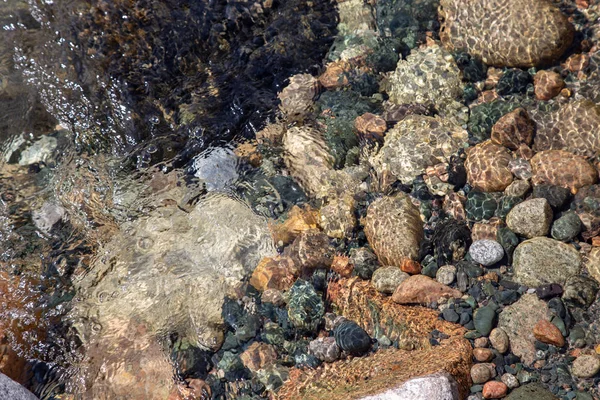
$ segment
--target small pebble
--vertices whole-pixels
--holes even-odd
[[[476,348],[474,349],[473,350],[473,354],[475,359],[480,362],[488,362],[492,360],[494,356],[494,354],[492,350],[487,348]]]
[[[549,344],[553,345],[557,347],[563,347],[565,343],[564,337],[558,328],[548,320],[539,320],[533,328],[533,332],[536,339],[543,343]]]
[[[489,339],[486,337],[482,337],[474,340],[474,344],[475,348],[487,348],[489,345]]]
[[[497,399],[502,398],[506,396],[508,390],[507,385],[502,382],[496,381],[491,381],[484,384],[482,395],[483,393],[484,398],[489,399]]]
[[[536,288],[536,293],[539,299],[549,299],[558,296],[562,295],[563,291],[562,287],[559,284],[553,283],[551,284],[547,284],[540,286]]]
[[[506,373],[501,376],[501,380],[509,389],[513,389],[519,387],[519,382],[515,375],[508,373]]]
[[[441,283],[445,285],[449,285],[454,282],[456,274],[456,267],[452,265],[446,265],[439,268],[436,274],[436,280]]]
[[[502,354],[507,353],[509,346],[509,338],[505,331],[501,328],[496,328],[491,331],[489,338],[492,347]]]
[[[572,374],[578,377],[583,378],[590,378],[596,375],[600,370],[600,357],[593,355],[582,355],[573,361],[572,368]]]
[[[479,384],[487,382],[492,376],[490,369],[484,364],[474,364],[471,368],[471,377],[474,384]]]
[[[474,242],[469,249],[469,254],[474,261],[485,266],[490,266],[496,263],[501,260],[504,255],[504,250],[501,244],[494,240],[482,239]]]
[[[568,212],[554,222],[551,229],[551,235],[554,239],[567,242],[573,239],[580,233],[582,225],[579,216],[574,212]]]
[[[374,287],[378,292],[386,294],[392,294],[396,289],[409,275],[408,273],[404,272],[399,268],[395,266],[388,266],[379,268],[373,272],[372,278],[371,280]]]

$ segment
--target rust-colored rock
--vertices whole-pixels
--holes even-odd
[[[273,398],[279,400],[321,400],[342,399],[351,400],[377,394],[400,385],[409,379],[438,372],[446,372],[453,376],[458,383],[460,398],[466,398],[470,385],[471,346],[466,339],[457,337],[441,341],[440,346],[419,350],[408,351],[393,349],[384,349],[366,357],[355,358],[348,361],[339,361],[314,369],[293,369],[288,379]]]
[[[510,149],[515,150],[522,144],[531,145],[535,129],[535,125],[524,108],[520,107],[504,115],[492,126],[491,137],[492,142]]]
[[[312,270],[319,268],[330,268],[334,255],[333,249],[330,245],[328,236],[316,229],[311,229],[303,231],[285,251],[284,254],[290,256],[294,261],[303,271]]]
[[[319,212],[306,205],[302,209],[296,205],[288,212],[287,220],[280,224],[271,224],[270,227],[275,245],[287,245],[293,242],[294,240],[300,233],[310,229],[317,229],[319,217]]]
[[[463,294],[459,291],[442,284],[424,275],[413,275],[402,282],[391,297],[397,304],[418,304],[427,305],[442,298],[461,298]]]
[[[259,291],[263,291],[269,289],[287,290],[292,286],[296,278],[297,272],[296,266],[291,258],[287,257],[275,256],[277,257],[266,257],[261,260],[253,272],[250,280],[250,284]]]
[[[490,381],[484,384],[482,395],[483,394],[484,398],[489,399],[499,399],[505,397],[509,388],[503,382],[497,381]]]
[[[233,152],[240,158],[244,160],[254,167],[260,166],[262,160],[262,156],[258,150],[255,143],[241,143]]]
[[[418,208],[414,206],[409,197],[402,192],[394,196],[388,196],[375,200],[369,207],[363,222],[365,235],[378,258],[381,264],[401,267],[402,260],[406,258],[417,259],[419,247],[424,234],[423,225]]]
[[[412,275],[419,274],[421,273],[421,268],[422,270],[421,264],[417,261],[412,260],[407,258],[406,258],[402,260],[400,268],[402,271]]]
[[[355,120],[354,126],[361,136],[363,138],[370,140],[379,140],[383,138],[384,134],[387,129],[387,124],[385,120],[380,116],[370,113],[366,113],[357,117]]]
[[[553,324],[550,321],[541,319],[543,320],[538,321],[533,329],[533,332],[536,339],[544,343],[553,345],[559,348],[565,346],[565,341],[563,336],[559,329]]]
[[[277,352],[273,346],[262,342],[254,342],[239,356],[244,366],[254,373],[263,368],[273,364],[277,359]]]
[[[565,86],[565,83],[562,78],[561,75],[553,71],[539,70],[534,77],[534,92],[537,99],[547,101],[557,96]]]
[[[462,336],[466,331],[462,326],[438,319],[438,312],[421,306],[408,306],[395,303],[390,296],[386,296],[378,292],[370,282],[356,278],[342,279],[330,283],[328,287],[328,296],[335,308],[337,314],[356,322],[360,326],[372,337],[387,336],[391,341],[398,341],[400,349],[415,349],[426,348],[430,346],[428,338],[431,331],[436,329],[450,336]]]
[[[347,278],[351,276],[353,271],[353,265],[350,261],[349,257],[345,256],[338,256],[340,255],[334,257],[331,266],[331,270],[337,273],[342,277]]]
[[[511,160],[511,157],[507,149],[488,140],[475,146],[467,150],[467,159],[465,163],[465,167],[467,171],[468,181],[474,188],[486,192],[495,192],[502,191],[513,181],[513,176],[508,165]]]
[[[333,89],[345,86],[349,84],[346,71],[349,67],[348,63],[344,61],[339,61],[337,62],[329,63],[326,67],[325,72],[319,77],[319,81],[323,87],[329,89]]]
[[[598,173],[592,164],[587,161],[582,157],[566,151],[560,150],[549,150],[537,153],[531,160],[532,171],[534,175],[532,181],[534,185],[547,184],[551,184],[568,188],[575,192],[582,187],[596,183],[598,178]]]

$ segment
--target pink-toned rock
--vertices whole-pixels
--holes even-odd
[[[251,371],[255,372],[265,367],[273,364],[277,359],[277,353],[273,346],[260,342],[253,342],[240,356],[243,365]]]
[[[565,343],[564,337],[558,328],[548,320],[540,320],[535,326],[533,330],[534,335],[537,340],[544,343],[553,345],[557,347],[563,347]]]
[[[419,304],[426,305],[443,298],[461,298],[463,294],[459,291],[442,284],[424,275],[413,275],[402,282],[398,287],[392,296],[393,301],[400,304]]]
[[[547,101],[557,96],[565,86],[565,83],[560,74],[553,71],[539,70],[534,77],[534,91],[537,99]]]
[[[494,354],[492,350],[488,348],[475,348],[473,351],[474,358],[478,361],[481,362],[486,362],[491,361],[494,356]]]
[[[484,398],[489,399],[497,399],[502,398],[506,396],[508,390],[507,386],[503,382],[497,381],[490,381],[485,383],[483,389],[483,394]]]

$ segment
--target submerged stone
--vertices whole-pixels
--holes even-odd
[[[353,321],[345,320],[334,328],[334,335],[337,345],[344,351],[355,356],[360,356],[368,352],[372,344],[371,339],[364,329],[363,329]]]
[[[317,293],[311,284],[299,278],[290,290],[290,299],[288,303],[288,311],[289,319],[295,327],[304,331],[315,332],[324,315],[324,306],[322,298]]]

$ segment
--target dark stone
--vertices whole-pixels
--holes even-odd
[[[555,315],[559,317],[564,321],[567,326],[570,326],[572,321],[571,315],[561,299],[557,297],[548,300],[548,307]]]
[[[431,278],[435,278],[438,270],[439,268],[438,264],[434,261],[424,266],[421,272],[422,274]]]
[[[476,278],[483,275],[483,270],[481,266],[469,260],[461,260],[456,264],[457,270],[464,270],[468,277],[472,278]]]
[[[455,323],[458,322],[461,317],[459,315],[455,310],[448,308],[441,313],[444,319],[444,320]]]
[[[241,343],[246,342],[256,337],[257,333],[260,328],[261,324],[261,319],[259,315],[253,313],[244,315],[244,317],[240,319],[240,323],[238,327],[235,332],[236,337]]]
[[[239,322],[245,313],[243,307],[236,300],[227,297],[223,303],[222,312],[222,316],[225,323],[227,327],[235,331],[238,327],[240,323]]]
[[[565,284],[564,291],[562,298],[564,302],[574,305],[574,306],[587,308],[595,301],[599,286],[595,280],[581,275],[577,275],[569,278]]]
[[[334,330],[334,336],[338,345],[342,350],[347,352],[352,355],[359,356],[363,355],[370,350],[372,343],[371,339],[365,330],[360,327],[359,325],[352,321],[347,320],[340,323]]]
[[[533,187],[533,198],[545,198],[553,209],[554,211],[562,209],[571,197],[571,192],[566,188],[559,186],[552,185],[546,184],[538,185]]]
[[[464,269],[458,269],[456,275],[456,283],[457,289],[464,293],[465,292],[467,291],[468,287],[469,279],[467,274]]]
[[[533,77],[526,71],[519,69],[510,69],[505,71],[499,80],[496,87],[496,91],[499,95],[503,96],[511,94],[520,93],[526,93],[528,85],[533,84]]]
[[[490,305],[487,305],[476,310],[473,318],[475,327],[479,333],[485,336],[489,335],[489,334],[494,327],[497,319],[496,309]]]
[[[551,230],[551,234],[554,239],[562,241],[569,241],[575,238],[580,233],[582,226],[581,220],[577,214],[573,212],[568,212],[553,222]]]
[[[290,290],[288,309],[289,320],[297,329],[310,332],[315,332],[324,315],[324,304],[321,296],[317,294],[312,285],[308,282],[298,278]]]
[[[468,218],[476,221],[487,220],[493,217],[498,206],[498,202],[493,194],[476,191],[472,191],[467,195],[467,199],[465,205],[465,210]]]
[[[555,283],[551,284],[547,284],[540,286],[536,289],[536,293],[538,298],[546,300],[555,297],[562,295],[563,291],[562,287],[558,284]]]
[[[432,239],[434,247],[438,265],[445,265],[462,259],[466,253],[468,248],[471,243],[471,233],[467,225],[463,222],[452,219],[448,219],[436,225]]]
[[[316,368],[323,363],[322,361],[313,355],[305,352],[298,352],[294,355],[295,367],[300,368],[308,367],[311,368]]]
[[[504,305],[509,305],[517,301],[519,297],[518,291],[514,290],[507,289],[505,290],[499,291],[494,294],[494,298],[497,303]]]
[[[472,317],[471,314],[465,311],[460,314],[460,317],[459,324],[463,326],[467,324],[472,321]]]
[[[371,279],[373,273],[380,265],[378,261],[377,257],[373,252],[366,248],[362,247],[357,249],[352,249],[350,252],[350,261],[354,266],[354,272],[361,278],[367,280]]]
[[[467,53],[457,53],[453,55],[459,68],[463,73],[463,79],[468,82],[477,82],[485,79],[487,72],[487,67],[481,60],[476,57],[474,57]]]
[[[500,227],[497,231],[496,239],[502,246],[504,248],[506,257],[509,264],[512,263],[512,256],[515,250],[519,243],[518,236],[507,227]]]
[[[502,116],[521,106],[521,104],[517,101],[507,101],[503,99],[498,99],[490,102],[479,104],[471,108],[467,127],[472,141],[476,143],[489,139],[492,127]]]
[[[496,216],[504,220],[508,214],[512,209],[515,206],[523,201],[521,198],[513,196],[503,196],[498,204],[498,208],[496,209],[495,216]]]
[[[511,400],[558,400],[558,398],[556,397],[541,384],[539,383],[529,383],[531,384],[524,385],[511,391],[511,393],[504,399]]]

